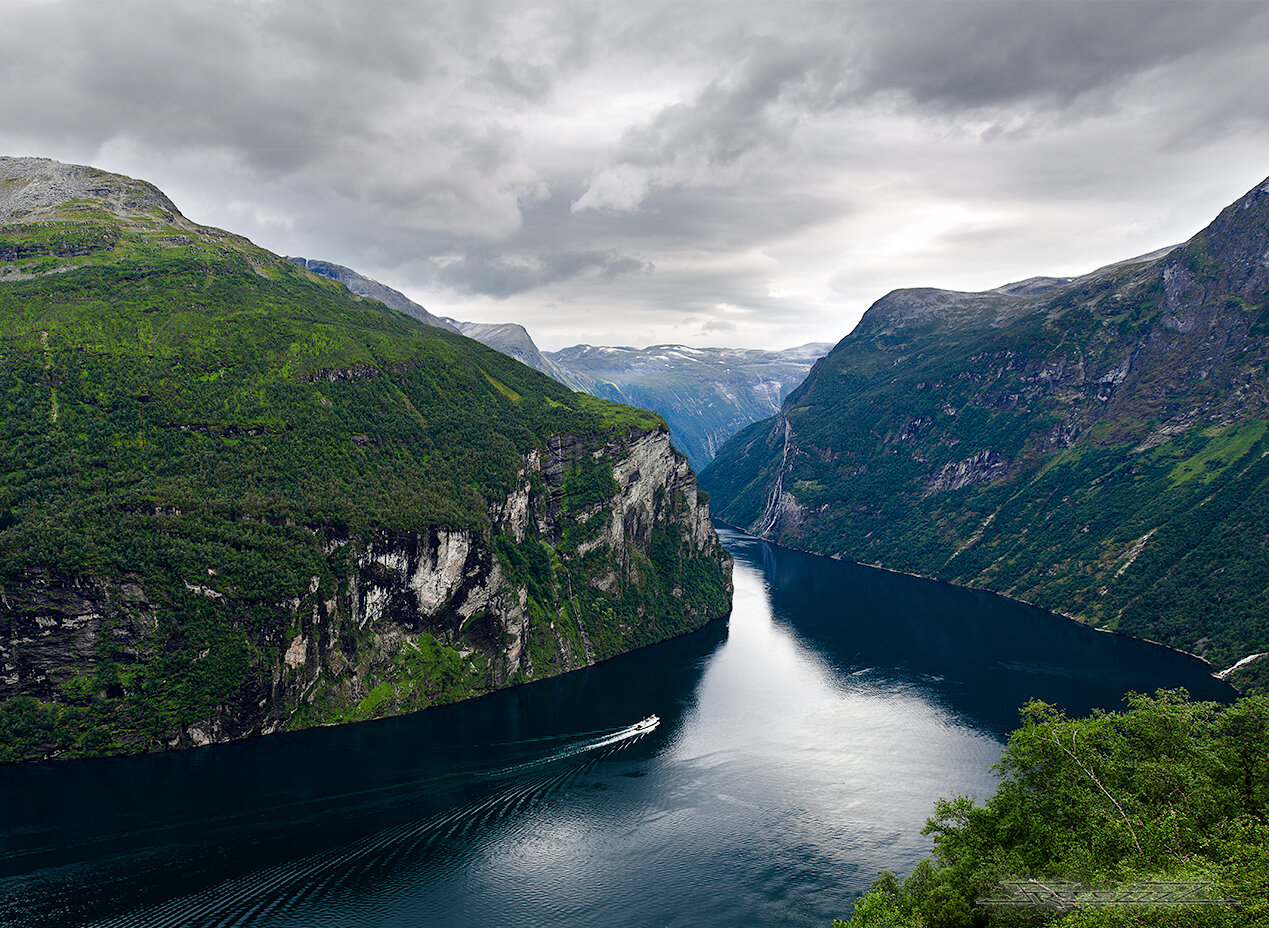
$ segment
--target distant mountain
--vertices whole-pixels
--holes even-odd
[[[454,332],[460,331],[452,321],[436,316],[398,291],[347,267],[329,262],[298,257],[287,256],[286,260],[296,263],[316,274],[342,283],[354,294],[376,300],[392,308],[410,315],[431,326]]]
[[[653,410],[667,419],[675,445],[687,455],[695,470],[708,465],[720,445],[744,426],[775,413],[786,395],[802,381],[816,360],[829,351],[829,343],[813,343],[781,351],[750,350],[726,348],[695,348],[679,345],[656,345],[644,349],[582,345],[547,353],[547,357],[573,374],[581,388],[592,395]]]
[[[584,392],[589,392],[584,379],[540,351],[523,325],[512,323],[495,323],[491,324],[464,322],[446,317],[444,321],[452,325],[458,332],[514,358],[572,388]]]
[[[723,447],[701,478],[721,517],[776,541],[826,554],[998,590],[1110,628],[1173,644],[1225,666],[1252,652],[1269,651],[1269,327],[1269,191],[1269,181],[1244,196],[1186,244],[1070,279],[1039,278],[977,294],[927,289],[895,291],[880,300],[786,400],[777,417],[748,427]]]
[[[377,300],[431,325],[467,336],[509,356],[575,390],[654,411],[666,419],[674,442],[697,471],[707,465],[720,445],[743,426],[776,413],[783,398],[802,381],[812,364],[832,347],[829,343],[813,343],[782,351],[771,351],[658,345],[643,349],[579,345],[556,352],[541,352],[524,326],[513,323],[473,323],[434,315],[395,290],[346,267],[329,262],[291,256],[290,260],[314,272],[345,284],[353,293]]]

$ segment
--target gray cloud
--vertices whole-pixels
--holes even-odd
[[[486,75],[494,92],[508,93],[531,102],[539,101],[547,97],[553,89],[553,83],[548,69],[540,65],[512,62],[503,57],[499,56],[491,59],[488,64]]]
[[[469,294],[484,294],[500,300],[553,283],[591,274],[610,280],[632,274],[649,274],[654,269],[650,262],[612,251],[565,251],[510,255],[501,250],[469,250],[457,259],[442,258],[433,260],[435,282],[459,292]]]
[[[857,50],[862,56],[856,93],[900,92],[936,109],[999,106],[1027,100],[1046,107],[1066,107],[1085,95],[1112,92],[1133,77],[1192,55],[1209,56],[1245,42],[1248,28],[1263,35],[1265,6],[1252,3],[1196,4],[1110,0],[1102,3],[911,3],[882,5],[869,9],[867,39]]]
[[[838,338],[886,288],[912,285],[989,286],[1035,274],[1074,272],[1185,237],[1269,170],[1269,6],[1261,3],[1105,2],[634,4],[83,2],[10,4],[0,42],[0,150],[87,162],[153,180],[197,220],[232,228],[279,252],[304,253],[356,267],[448,315],[523,322],[550,348],[579,340],[632,342],[714,338],[754,345]]]

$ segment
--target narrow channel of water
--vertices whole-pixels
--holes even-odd
[[[1023,701],[1038,696],[1076,713],[1120,706],[1123,693],[1184,685],[1201,698],[1230,699],[1233,692],[1186,655],[1092,630],[999,597],[780,549],[726,529],[721,534],[736,558],[736,603],[730,622],[577,673],[414,716],[145,757],[0,768],[0,925],[199,926],[485,926],[492,923],[563,926],[829,925],[882,868],[908,871],[929,847],[919,832],[937,796],[963,793],[984,796],[994,789],[991,767]],[[663,721],[648,734],[630,727],[653,712]]]

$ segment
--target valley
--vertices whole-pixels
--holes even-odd
[[[782,544],[996,591],[1108,628],[1168,644],[1205,657],[1219,670],[1269,646],[1269,554],[1262,536],[1269,503],[1269,389],[1265,335],[1269,308],[1269,183],[1254,188],[1186,244],[1070,279],[1038,278],[977,294],[914,288],[883,296],[786,401],[777,417],[749,426],[724,446],[702,476],[720,517]],[[1231,680],[1256,688],[1255,663],[1234,670]]]
[[[5,4],[0,52],[0,928],[1264,928],[1269,918],[1269,2],[1041,0],[768,0],[664,4],[432,0],[198,3],[43,1]]]

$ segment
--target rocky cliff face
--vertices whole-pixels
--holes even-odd
[[[725,447],[701,479],[726,519],[793,546],[994,589],[1103,625],[1161,640],[1226,663],[1269,645],[1263,589],[1269,581],[1269,557],[1256,523],[1269,511],[1269,277],[1269,184],[1262,183],[1187,243],[1074,278],[1037,278],[978,294],[906,289],[884,296],[790,396],[776,419],[749,427]]]
[[[177,729],[153,732],[148,749],[197,745],[319,724],[398,714],[583,667],[618,653],[699,627],[729,611],[730,558],[719,544],[685,458],[673,450],[663,427],[613,436],[601,446],[575,436],[557,436],[525,457],[516,489],[489,510],[491,532],[450,529],[375,533],[360,539],[327,532],[319,539],[340,582],[319,575],[269,610],[276,616],[251,636],[250,647],[266,659],[237,668],[244,680],[233,698],[193,709]],[[0,595],[0,700],[22,695],[53,705],[68,689],[89,687],[127,713],[116,667],[151,658],[160,627],[159,608],[138,580],[113,581],[34,570]],[[234,610],[232,599],[208,586],[186,582],[188,600],[210,610]],[[685,570],[718,584],[715,596],[685,589]],[[210,668],[244,658],[208,650],[197,658]],[[574,482],[588,468],[601,473],[589,492],[579,494]],[[52,731],[41,752],[58,753]]]
[[[686,461],[673,450],[659,416],[584,396],[458,333],[425,325],[230,233],[189,223],[156,188],[137,180],[39,159],[0,160],[0,761],[155,750],[409,711],[572,669],[696,628],[730,609],[730,570]]]

